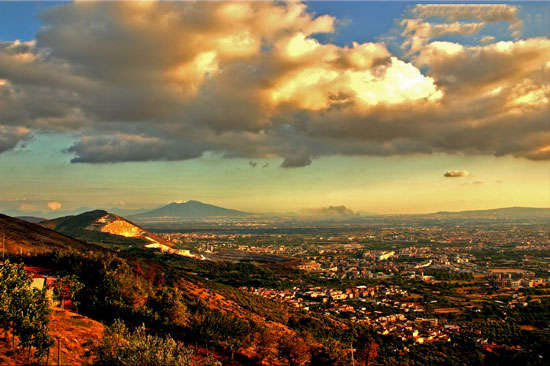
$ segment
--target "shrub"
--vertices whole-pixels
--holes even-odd
[[[158,366],[189,366],[193,365],[193,350],[187,348],[170,337],[164,338],[152,335],[146,334],[144,326],[138,327],[135,331],[130,331],[122,321],[116,320],[113,325],[105,329],[103,338],[101,342],[95,346],[94,350],[97,357],[96,365],[108,366],[125,365]]]

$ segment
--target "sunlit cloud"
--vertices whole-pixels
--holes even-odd
[[[63,205],[59,202],[55,201],[51,201],[47,203],[48,208],[52,211],[54,211],[59,210],[62,206]]]
[[[306,166],[319,157],[332,155],[377,156],[442,153],[457,154],[508,155],[535,160],[548,160],[550,73],[550,40],[546,38],[518,39],[523,24],[514,5],[418,5],[400,22],[408,56],[393,55],[383,42],[352,43],[347,47],[317,40],[314,35],[334,32],[338,20],[332,16],[312,14],[303,3],[247,2],[152,2],[145,5],[132,2],[79,2],[51,8],[43,16],[44,26],[33,42],[0,42],[0,152],[10,150],[36,133],[48,132],[69,133],[79,139],[66,150],[74,163],[93,163],[195,159],[210,151],[220,156],[245,158],[251,161],[279,157],[285,169]],[[475,35],[490,23],[505,21],[513,40],[498,43],[491,37],[476,46],[436,39],[445,35]]]
[[[402,19],[401,24],[403,28],[402,34],[406,39],[402,47],[413,53],[418,51],[432,39],[447,35],[470,35],[478,33],[489,24],[500,21],[507,22],[510,34],[514,37],[520,36],[523,23],[518,16],[518,6],[504,4],[417,4],[411,11],[408,18]],[[445,21],[441,23],[431,21]]]

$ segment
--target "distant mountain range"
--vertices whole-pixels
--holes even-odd
[[[250,213],[217,206],[192,200],[181,203],[174,202],[156,209],[123,215],[147,227],[158,229],[158,224],[198,223],[202,222],[206,224],[221,219],[228,219],[234,222],[262,222],[269,225],[277,222],[278,225],[293,224],[300,222],[305,224],[323,221],[346,222],[355,224],[370,223],[382,220],[398,220],[402,221],[431,220],[439,221],[444,220],[520,221],[531,220],[538,222],[545,222],[550,220],[550,208],[514,207],[480,210],[452,211],[441,211],[432,213],[416,214],[396,214],[384,215],[360,214],[349,209],[344,206],[331,206],[327,208],[304,210],[298,213],[277,214],[269,213]],[[110,210],[94,210],[79,214],[61,217],[51,220],[33,216],[20,216],[22,220],[33,223],[39,223],[44,226],[79,239],[94,243],[117,242],[126,241],[130,244],[147,243],[151,241],[145,237],[155,236],[142,228],[121,216],[115,214]],[[106,232],[115,225],[97,226],[97,219],[121,223],[125,222],[127,228],[134,227],[136,233],[143,233],[138,235],[130,236],[126,233]],[[107,235],[117,235],[116,240],[110,240]],[[156,239],[159,243],[161,238]]]
[[[15,218],[35,224],[48,220],[47,219],[42,217],[28,216],[19,216]]]
[[[126,219],[122,217],[103,210],[94,210],[77,215],[61,217],[52,220],[44,221],[40,223],[43,226],[75,238],[97,244],[108,245],[126,246],[130,245],[141,246],[146,244],[157,243],[167,244],[162,238],[146,230]]]
[[[240,217],[249,215],[249,213],[231,209],[224,208],[217,206],[200,202],[198,201],[191,200],[181,203],[174,202],[160,208],[134,215],[130,217],[137,220],[164,219],[196,219],[218,217]]]
[[[452,217],[461,218],[492,218],[499,219],[511,218],[518,219],[541,218],[550,218],[550,208],[513,207],[509,207],[507,208],[502,208],[482,210],[474,210],[450,212],[451,211],[442,211],[430,214],[430,216],[440,216],[452,218]]]

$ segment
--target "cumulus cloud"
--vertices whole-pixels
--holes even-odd
[[[314,34],[334,32],[337,20],[331,16],[312,14],[305,4],[294,2],[78,2],[50,8],[42,16],[44,25],[33,42],[0,42],[0,152],[8,150],[37,133],[54,131],[78,136],[78,140],[65,151],[73,155],[72,163],[92,163],[194,159],[209,151],[227,158],[238,157],[254,161],[279,156],[285,169],[309,165],[314,159],[332,154],[379,156],[442,153],[509,155],[535,160],[550,160],[549,98],[550,94],[550,39],[536,38],[471,46],[433,40],[445,34],[474,34],[491,22],[507,21],[512,32],[522,28],[514,5],[439,5],[415,7],[401,24],[415,56],[407,61],[390,52],[383,42],[354,43],[344,47],[315,40]]]
[[[59,210],[62,206],[63,205],[59,202],[55,201],[51,201],[47,203],[48,208],[52,211],[54,211]]]
[[[450,170],[452,171],[447,171],[444,175],[444,177],[454,178],[461,177],[466,177],[470,175],[470,174],[468,171],[464,170]]]

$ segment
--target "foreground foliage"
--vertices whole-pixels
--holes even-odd
[[[508,327],[510,320],[501,320],[506,326],[500,323],[480,324],[479,320],[460,324],[465,330],[481,324],[483,333],[464,331],[453,336],[451,342],[419,345],[408,343],[395,336],[377,334],[373,329],[346,319],[326,316],[320,312],[300,312],[282,304],[241,291],[233,286],[245,284],[216,280],[223,277],[230,278],[237,271],[243,270],[243,275],[251,274],[258,275],[263,271],[253,264],[237,268],[229,265],[206,262],[193,263],[193,273],[188,266],[191,261],[170,257],[133,253],[133,255],[76,251],[20,258],[26,262],[56,268],[64,271],[85,286],[75,296],[81,312],[94,319],[110,323],[119,317],[129,328],[144,326],[160,336],[201,349],[214,350],[217,357],[225,361],[233,360],[234,364],[307,365],[350,365],[353,348],[355,365],[418,365],[435,364],[458,365],[492,365],[507,364],[544,365],[550,357],[547,329],[536,333],[523,331],[516,326]],[[123,340],[116,338],[115,333],[106,337],[114,348],[105,345],[97,349],[103,364],[147,364],[157,348],[178,354],[173,347],[156,340],[139,344],[139,339],[126,330],[129,336]],[[522,347],[521,352],[502,347],[487,351],[478,343],[479,338],[506,344],[510,340]],[[121,363],[130,352],[137,352],[143,359]],[[185,361],[186,353],[182,351],[181,360]],[[215,277],[216,281],[203,279]]]
[[[135,331],[130,331],[122,321],[116,320],[113,325],[105,329],[103,340],[94,348],[98,358],[94,365],[103,366],[131,365],[154,366],[189,366],[193,365],[192,350],[185,347],[168,336],[165,338],[146,334],[144,326],[138,327]]]
[[[45,290],[40,291],[31,287],[32,280],[25,270],[23,264],[13,264],[6,260],[0,267],[0,326],[6,331],[11,329],[14,344],[16,336],[19,341],[19,348],[28,349],[30,355],[32,350],[35,357],[41,358],[44,356],[53,342],[50,336],[48,327],[50,310]]]

